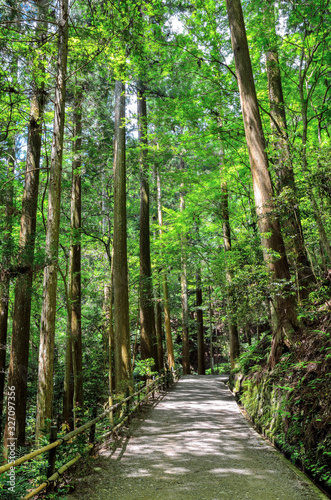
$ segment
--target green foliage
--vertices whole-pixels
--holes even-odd
[[[145,377],[145,376],[150,377],[157,374],[157,372],[153,371],[153,367],[155,364],[155,362],[153,358],[147,358],[149,359],[140,360],[136,360],[135,367],[133,372],[134,376],[138,376]]]
[[[247,375],[250,372],[255,372],[259,371],[266,365],[271,345],[271,336],[267,334],[264,334],[260,341],[256,342],[250,346],[248,346],[246,351],[241,354],[239,358],[238,363],[234,371],[237,372],[242,372]]]
[[[223,363],[214,368],[214,375],[226,375],[230,373],[230,363]],[[211,368],[209,368],[205,371],[206,375],[211,375]]]

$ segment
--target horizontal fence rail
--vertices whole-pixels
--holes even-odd
[[[85,451],[92,449],[96,443],[108,437],[118,431],[130,418],[137,410],[143,402],[148,400],[150,394],[152,393],[154,398],[155,391],[162,386],[165,391],[172,383],[178,380],[179,374],[178,370],[168,371],[154,380],[150,380],[140,389],[110,407],[97,417],[60,438],[55,440],[49,444],[30,453],[10,463],[8,463],[0,467],[0,475],[7,471],[12,467],[18,466],[31,460],[36,457],[52,450],[54,464],[55,458],[56,448],[80,434],[91,428],[90,439],[94,443],[89,443]],[[42,484],[22,498],[22,500],[27,500],[31,498],[54,483],[59,477],[83,456],[79,453],[67,463],[61,466],[57,471],[52,473]],[[115,425],[108,431],[96,439],[94,437],[96,424],[118,409],[125,404],[125,410],[120,422]],[[131,403],[137,397],[137,402],[131,409]]]

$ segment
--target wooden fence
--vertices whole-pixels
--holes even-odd
[[[12,462],[0,467],[0,474],[8,471],[11,467],[15,467],[29,461],[45,452],[49,452],[49,460],[47,479],[38,487],[23,497],[23,500],[28,500],[43,490],[50,487],[60,476],[80,459],[83,456],[79,453],[67,463],[54,472],[55,466],[56,448],[80,434],[90,429],[88,444],[86,451],[94,447],[97,442],[101,441],[117,431],[124,425],[137,410],[143,402],[148,400],[150,394],[154,395],[156,390],[161,387],[165,390],[171,386],[173,382],[178,380],[179,376],[178,371],[168,371],[156,379],[148,381],[144,386],[114,405],[92,420],[58,439],[56,437],[56,433],[57,429],[52,428],[50,439],[50,444],[34,451]],[[115,425],[107,432],[95,439],[95,427],[97,423],[116,411],[125,404],[125,407],[120,422]]]

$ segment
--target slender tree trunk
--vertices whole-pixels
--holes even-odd
[[[111,271],[110,283],[109,292],[109,329],[108,333],[109,333],[108,339],[109,355],[108,378],[109,384],[109,406],[112,406],[113,402],[113,393],[115,388],[115,384],[113,374],[113,366],[114,344],[114,339],[113,316],[113,312],[114,290],[113,284],[114,268],[114,255],[112,250]],[[111,421],[113,421],[113,416],[111,413]]]
[[[66,292],[67,319],[66,332],[66,342],[65,365],[64,373],[63,408],[63,421],[67,426],[69,430],[73,430],[74,428],[73,410],[74,392],[74,379],[72,357],[72,345],[71,322],[72,311],[71,306],[71,295],[70,272],[69,275],[69,284],[63,274],[63,279]]]
[[[82,124],[82,91],[80,90],[75,94],[74,107],[74,159],[72,165],[72,181],[71,204],[71,232],[70,255],[70,264],[69,268],[70,278],[71,326],[72,350],[72,356],[74,379],[74,399],[73,403],[75,407],[82,408],[84,403],[83,390],[82,344],[81,321],[81,171],[81,164]]]
[[[56,294],[57,284],[57,268],[59,236],[61,188],[63,141],[65,113],[65,99],[68,37],[68,0],[60,0],[58,31],[58,65],[55,95],[53,134],[49,186],[48,211],[46,242],[46,253],[48,264],[45,268],[43,288],[44,292],[41,319],[40,337],[39,360],[37,406],[36,431],[36,439],[38,440],[40,434],[49,428],[49,423],[52,417],[53,381],[55,333]]]
[[[29,272],[18,275],[16,282],[12,332],[11,351],[8,378],[8,385],[16,387],[16,422],[14,436],[17,446],[25,446],[25,428],[27,397],[27,382],[29,347],[32,292],[32,270],[34,258],[39,177],[42,131],[42,126],[45,102],[43,57],[39,54],[39,49],[43,44],[46,38],[47,23],[46,19],[48,4],[42,0],[37,0],[38,14],[39,19],[36,29],[36,35],[38,40],[36,50],[36,66],[33,71],[33,82],[28,131],[26,169],[20,226],[19,253],[19,262],[21,266],[30,268]],[[8,425],[6,421],[5,436],[5,446],[7,446],[8,432]]]
[[[132,386],[132,374],[130,344],[129,311],[128,284],[127,249],[126,206],[126,162],[125,139],[125,85],[120,81],[115,81],[115,131],[114,154],[114,234],[113,238],[114,254],[114,333],[115,383],[117,392],[124,392],[126,386]]]
[[[182,313],[182,358],[183,374],[185,375],[190,374],[190,363],[189,340],[189,316],[188,301],[187,278],[187,265],[186,250],[187,243],[185,234],[182,230],[181,235],[181,291]],[[185,200],[184,183],[181,184],[180,199],[180,212],[183,213],[185,209]],[[181,159],[181,170],[184,171],[184,163]]]
[[[139,88],[137,98],[138,134],[138,139],[140,146],[140,153],[139,157],[140,163],[140,315],[141,337],[141,359],[154,358],[157,371],[159,371],[159,366],[157,352],[153,298],[153,292],[152,275],[150,253],[150,240],[149,189],[147,159],[147,106],[143,82],[138,83]]]
[[[67,426],[70,431],[74,429],[73,414],[74,389],[73,378],[72,353],[71,330],[71,308],[68,303],[68,316],[67,320],[66,343],[65,363],[64,380],[63,403],[63,421]]]
[[[3,276],[0,280],[0,437],[2,434],[2,430],[1,426],[4,407],[4,390],[5,382],[6,360],[6,348],[8,324],[9,297],[10,283],[9,275],[5,272]],[[12,182],[8,182],[5,192],[5,213],[2,240],[3,264],[5,270],[10,264],[12,249],[12,228],[14,191]],[[8,180],[13,177],[16,156],[15,143],[9,155],[8,161],[7,176]],[[7,450],[8,443],[5,434],[5,447]],[[9,388],[12,386],[8,384]]]
[[[231,369],[235,369],[235,363],[240,353],[239,338],[237,325],[233,316],[233,303],[232,280],[231,272],[227,264],[226,273],[226,278],[228,290],[227,291],[227,310],[229,331],[230,355]],[[226,253],[231,252],[231,237],[228,202],[228,191],[226,182],[223,182],[221,188],[221,206],[222,216],[223,236],[224,248]]]
[[[262,245],[264,250],[264,258],[274,279],[287,283],[291,280],[283,241],[278,220],[276,216],[273,204],[273,191],[268,166],[268,159],[265,151],[266,147],[258,106],[244,22],[240,0],[226,0],[227,9],[231,34],[231,38],[235,61],[246,139],[249,153],[256,208]],[[296,309],[296,300],[289,292],[289,285],[284,285],[282,293],[273,296],[276,323],[274,326],[272,348],[269,360],[269,366],[273,367],[278,361],[282,352],[284,340],[290,343],[294,342],[294,333],[298,328],[298,323]],[[274,258],[275,253],[281,257]]]
[[[162,286],[163,294],[164,316],[165,323],[166,341],[168,362],[169,369],[174,368],[175,364],[173,346],[172,336],[171,331],[170,314],[168,292],[168,287],[166,271],[162,269]],[[161,187],[161,183],[158,168],[156,172],[157,180],[157,198],[158,218],[158,222],[160,229],[160,238],[162,238],[163,228],[162,206]]]
[[[198,360],[198,375],[205,375],[205,345],[204,340],[203,317],[203,310],[201,309],[202,303],[202,298],[201,275],[201,270],[199,267],[196,272],[196,296],[197,318],[197,338]]]
[[[211,292],[211,286],[209,286],[209,324],[210,344],[210,363],[211,373],[213,376],[214,372],[214,357],[213,338],[213,332],[212,315],[212,311]]]
[[[164,364],[163,359],[164,355],[163,350],[163,344],[162,321],[162,312],[160,295],[159,291],[159,287],[158,285],[158,290],[157,294],[158,294],[155,298],[155,324],[156,330],[157,350],[157,354],[158,360],[159,370],[162,370]]]
[[[277,194],[280,195],[286,190],[286,197],[290,199],[286,207],[286,221],[284,224],[289,237],[289,246],[293,253],[297,270],[299,283],[299,297],[304,300],[309,292],[309,286],[314,280],[314,276],[308,259],[304,241],[293,168],[291,158],[288,140],[286,116],[279,63],[278,56],[278,51],[275,40],[276,38],[274,13],[272,4],[272,8],[268,5],[264,7],[265,11],[266,24],[269,30],[269,49],[266,54],[269,99],[270,105],[272,139],[275,152],[274,164],[276,169],[277,180],[276,185]]]
[[[312,209],[313,213],[318,229],[321,243],[325,251],[328,258],[329,262],[331,262],[331,248],[330,243],[325,230],[324,225],[320,211],[313,190],[313,186],[308,174],[307,153],[308,118],[307,120],[308,104],[307,99],[305,99],[304,92],[304,80],[300,74],[299,89],[301,104],[302,132],[302,168],[303,174],[307,177],[308,189],[308,196],[311,202]]]

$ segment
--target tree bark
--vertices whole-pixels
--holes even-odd
[[[307,153],[308,120],[308,100],[304,94],[304,90],[305,80],[303,74],[304,72],[302,67],[300,68],[299,85],[299,91],[301,104],[302,132],[302,172],[307,177],[308,189],[308,195],[311,202],[312,209],[319,233],[321,243],[327,255],[329,262],[331,262],[331,247],[324,226],[322,218],[314,193],[312,184],[308,174]],[[302,52],[301,61],[301,66],[304,59],[304,55]]]
[[[67,320],[66,343],[65,363],[64,378],[63,401],[63,421],[66,425],[69,432],[74,429],[73,414],[74,388],[73,378],[72,353],[71,328],[71,307],[68,302],[67,313],[68,315]]]
[[[158,290],[157,295],[155,298],[155,323],[156,331],[157,349],[157,353],[159,370],[163,370],[162,369],[164,365],[163,359],[164,357],[163,348],[163,343],[162,320],[162,314],[161,301],[159,289],[159,284],[158,286]]]
[[[109,319],[108,343],[109,363],[108,370],[109,392],[109,406],[112,406],[113,402],[113,392],[115,387],[113,373],[113,365],[114,343],[114,338],[113,315],[114,288],[113,284],[114,268],[114,255],[112,250],[111,271],[109,291],[109,315],[108,313]],[[111,415],[111,422],[113,419],[113,415]]]
[[[6,272],[0,280],[0,437],[2,434],[2,416],[4,412],[4,390],[5,382],[6,360],[6,348],[8,328],[9,295],[10,287],[10,281],[9,276]],[[12,253],[12,244],[13,206],[14,194],[13,183],[9,182],[5,191],[4,201],[5,203],[5,213],[2,240],[3,262],[4,268],[9,267]],[[13,175],[14,171],[16,154],[15,149],[15,142],[13,148],[9,152],[7,172],[8,181]],[[7,438],[5,433],[4,445],[6,450],[8,445]],[[15,397],[17,389],[15,385]],[[8,384],[9,388],[12,386]]]
[[[130,344],[129,311],[128,286],[127,247],[126,206],[126,162],[125,139],[125,85],[120,81],[115,81],[115,130],[114,153],[114,234],[113,238],[114,254],[114,337],[115,381],[116,391],[120,393],[125,392],[125,388],[129,386],[132,387],[132,374]]]
[[[226,0],[227,9],[231,34],[231,38],[235,61],[247,145],[249,154],[257,215],[265,261],[274,279],[284,284],[282,294],[274,295],[273,300],[276,323],[273,329],[273,336],[272,347],[268,366],[273,367],[279,359],[282,351],[285,338],[289,344],[294,341],[294,334],[298,327],[295,297],[289,294],[289,286],[290,274],[283,241],[278,220],[276,216],[273,204],[273,192],[269,170],[264,137],[255,88],[241,4],[240,0]]]
[[[181,235],[181,292],[182,314],[182,358],[183,374],[186,375],[190,374],[190,362],[189,339],[189,316],[188,301],[187,278],[187,265],[186,250],[187,243],[185,234],[182,230]],[[183,213],[185,209],[185,200],[184,183],[181,184],[180,199],[180,212]],[[181,170],[184,171],[184,163],[181,159]]]
[[[30,322],[32,295],[32,284],[33,276],[32,272],[34,256],[39,179],[39,175],[42,135],[42,129],[45,101],[45,86],[44,79],[45,73],[42,56],[38,53],[46,38],[47,22],[46,20],[48,5],[44,0],[36,0],[39,20],[36,29],[37,42],[36,53],[36,66],[33,70],[32,94],[30,106],[30,114],[28,128],[26,170],[20,226],[19,251],[19,265],[29,268],[30,272],[18,275],[16,282],[10,360],[8,378],[8,385],[16,388],[16,422],[14,436],[17,446],[25,446],[25,428],[27,397],[27,381],[30,333]],[[6,421],[5,438],[5,446],[7,446],[8,432]]]
[[[209,286],[209,325],[210,345],[210,366],[212,376],[214,373],[214,357],[213,338],[213,333],[212,314],[212,310],[211,291],[211,286]]]
[[[204,340],[203,317],[203,310],[201,309],[202,303],[201,273],[201,269],[199,267],[196,272],[196,291],[197,323],[197,338],[198,360],[198,375],[205,375],[205,345]]]
[[[173,344],[171,331],[170,314],[168,292],[168,287],[166,271],[163,268],[162,273],[162,286],[163,296],[164,316],[166,337],[167,355],[169,369],[174,368],[175,364],[174,355]],[[156,172],[157,182],[157,198],[158,218],[159,230],[160,238],[162,238],[163,228],[162,204],[161,189],[161,182],[158,168]]]
[[[141,359],[153,358],[156,366],[156,370],[159,371],[159,365],[157,353],[154,310],[153,299],[153,290],[152,275],[150,253],[150,241],[149,188],[147,164],[147,106],[143,83],[141,81],[137,83],[139,87],[137,99],[138,133],[138,140],[140,147],[139,162],[140,160],[140,315],[141,337],[140,345],[141,347]]]
[[[71,204],[71,228],[70,261],[69,267],[70,279],[71,328],[72,350],[72,357],[74,380],[74,399],[73,403],[74,407],[82,408],[84,403],[83,390],[82,344],[81,319],[81,171],[81,162],[82,132],[82,91],[80,90],[75,93],[74,108],[74,159],[72,165],[72,181]]]
[[[232,275],[227,263],[226,268],[227,294],[227,309],[229,333],[230,357],[231,369],[235,369],[235,363],[240,353],[239,338],[237,326],[233,316],[233,308]],[[228,198],[228,191],[226,182],[223,182],[221,186],[221,200],[222,222],[223,236],[224,248],[226,253],[231,252],[231,234],[229,217]]]
[[[65,99],[68,37],[68,0],[60,0],[58,31],[58,65],[55,94],[54,118],[49,187],[48,210],[46,241],[46,255],[48,264],[45,268],[43,287],[44,292],[41,319],[39,357],[38,384],[36,430],[36,439],[38,440],[42,432],[49,430],[49,423],[52,417],[53,381],[54,359],[55,327],[56,298],[57,286],[57,270],[59,235],[61,188],[63,141],[65,113]]]
[[[266,60],[271,121],[272,140],[274,151],[274,163],[276,171],[276,190],[279,197],[285,192],[285,198],[289,200],[286,206],[286,219],[283,225],[289,237],[289,246],[293,253],[298,275],[299,287],[299,295],[300,299],[304,299],[308,296],[310,284],[314,281],[314,277],[306,251],[301,223],[300,212],[297,197],[297,193],[294,174],[288,140],[285,106],[283,94],[281,76],[278,57],[278,51],[276,43],[275,23],[273,7],[273,3],[264,7],[265,17],[269,35],[269,48],[266,53]]]

